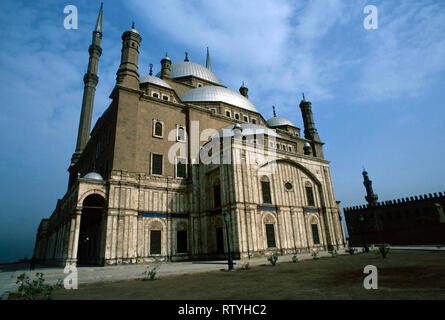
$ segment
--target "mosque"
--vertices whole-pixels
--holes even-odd
[[[162,57],[160,73],[153,75],[152,66],[148,75],[139,74],[138,59],[142,36],[133,26],[122,34],[121,61],[110,97],[112,101],[91,129],[95,90],[98,83],[98,69],[101,50],[103,10],[101,6],[89,50],[89,63],[84,79],[84,90],[76,148],[70,163],[68,189],[49,218],[42,220],[38,228],[34,257],[44,263],[56,265],[106,265],[223,258],[227,256],[229,243],[234,259],[246,259],[253,257],[345,248],[345,241],[338,202],[335,198],[329,164],[324,158],[323,147],[313,119],[311,102],[305,98],[299,103],[304,125],[303,137],[292,121],[276,115],[266,121],[249,99],[248,88],[243,84],[237,93],[224,86],[212,71],[209,50],[205,66],[188,60],[173,62],[168,56]]]

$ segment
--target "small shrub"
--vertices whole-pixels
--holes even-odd
[[[36,300],[43,299],[50,300],[50,295],[54,287],[49,285],[44,284],[43,273],[36,273],[37,279],[31,280],[29,276],[23,273],[17,277],[16,285],[18,284],[17,292],[19,296],[27,300]]]
[[[64,288],[64,284],[62,279],[59,278],[56,283],[53,287],[56,288]]]
[[[244,264],[243,264],[241,268],[242,270],[246,270],[250,269],[250,263],[248,262]]]
[[[275,266],[278,259],[278,255],[276,253],[268,257],[268,261],[270,262],[272,266]]]
[[[383,258],[387,258],[386,257],[389,251],[389,245],[387,244],[383,244],[383,245],[379,247],[379,251]]]
[[[142,279],[145,281],[155,280],[156,275],[159,268],[158,266],[152,267],[154,268],[147,267],[147,270],[143,272],[143,275],[146,276]]]
[[[315,260],[319,259],[318,254],[318,252],[314,250],[311,255],[312,255],[313,259]]]
[[[349,247],[346,251],[351,255],[353,255],[356,250],[355,248],[351,247]]]
[[[298,263],[298,259],[297,255],[293,255],[292,260],[293,263]]]
[[[336,256],[337,258],[338,254],[337,250],[333,249],[335,250],[329,251],[329,252],[334,259]]]

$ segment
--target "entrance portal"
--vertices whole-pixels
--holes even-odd
[[[79,236],[78,253],[78,265],[103,265],[103,260],[104,242],[102,235],[102,227],[103,221],[102,217],[105,209],[105,201],[101,195],[94,194],[84,198],[82,211]]]

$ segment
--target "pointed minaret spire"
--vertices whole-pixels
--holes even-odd
[[[99,13],[96,24],[95,29],[95,30],[93,31],[102,33],[102,28],[103,12],[103,3],[102,1]]]
[[[369,205],[376,205],[378,199],[378,195],[373,193],[372,182],[369,178],[368,173],[363,167],[363,171],[362,173],[364,178],[364,182],[363,183],[366,189],[367,193],[366,197],[365,198]]]
[[[211,63],[210,58],[209,49],[207,46],[207,53],[206,64],[206,68],[211,71]]]
[[[273,110],[273,117],[274,117],[278,116],[276,115],[275,106],[272,106]]]
[[[103,8],[103,3],[101,5],[93,34],[92,42],[89,48],[89,61],[87,71],[83,78],[84,84],[84,90],[82,104],[76,148],[71,160],[71,168],[75,165],[83,151],[89,139],[90,135],[92,117],[94,100],[96,87],[99,80],[98,75],[97,77],[99,60],[102,52],[101,46],[102,32]],[[78,174],[70,170],[71,174],[70,179]]]

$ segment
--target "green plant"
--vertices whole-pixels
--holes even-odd
[[[157,272],[157,271],[159,268],[158,266],[152,267],[154,268],[147,267],[147,270],[143,272],[144,277],[143,280],[146,281],[154,280],[156,276]]]
[[[268,261],[270,262],[272,266],[275,266],[278,259],[278,255],[276,253],[268,257]]]
[[[250,263],[248,262],[244,264],[243,264],[241,268],[242,270],[246,270],[250,269]]]
[[[43,273],[36,273],[37,279],[31,280],[29,276],[23,273],[17,277],[16,284],[18,284],[17,292],[19,296],[23,297],[26,300],[36,300],[43,299],[50,300],[50,295],[54,287],[49,285],[44,284]]]
[[[64,286],[63,280],[59,278],[56,283],[53,287],[56,288],[63,288]]]
[[[294,263],[298,263],[298,259],[297,255],[294,255],[292,258],[292,262]]]
[[[351,255],[353,255],[356,250],[355,248],[351,247],[349,247],[346,251]]]
[[[379,251],[384,259],[385,257],[386,259],[387,253],[388,255],[389,249],[390,249],[388,244],[384,244],[380,246],[379,247]]]
[[[319,259],[318,254],[318,252],[314,250],[311,255],[312,255],[313,259],[315,260]]]
[[[338,254],[337,250],[333,249],[335,250],[329,251],[329,252],[334,259],[336,256],[337,258]]]

